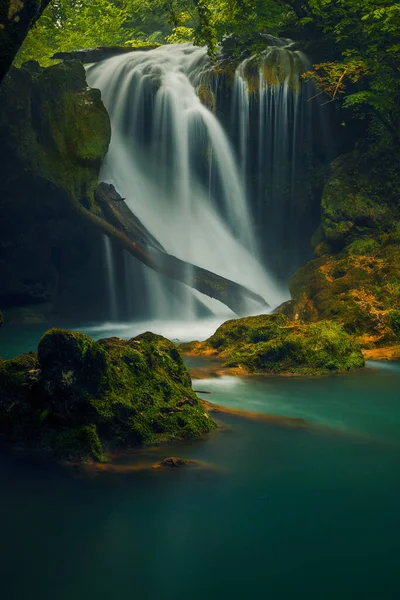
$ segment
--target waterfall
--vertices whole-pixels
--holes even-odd
[[[196,91],[207,79],[210,67],[205,49],[186,45],[164,46],[155,50],[114,57],[88,69],[88,84],[100,89],[112,122],[112,139],[101,177],[115,186],[132,210],[169,253],[238,282],[261,294],[273,305],[279,304],[287,295],[265,270],[257,256],[250,213],[243,182],[232,145],[216,116],[201,101]],[[216,301],[208,299],[181,284],[166,284],[163,278],[143,267],[146,272],[146,282],[141,291],[148,299],[148,314],[140,316],[193,318],[198,314],[200,302],[213,312],[230,312]]]
[[[287,242],[282,221],[291,217],[286,212],[295,199],[297,160],[301,154],[304,135],[301,75],[308,63],[303,54],[291,50],[287,40],[271,40],[275,43],[260,56],[244,60],[234,71],[230,94],[232,103],[228,126],[218,114],[225,111],[219,70],[210,65],[205,49],[186,44],[165,46],[149,51],[138,51],[114,57],[87,68],[88,84],[100,90],[111,119],[112,135],[109,151],[102,169],[101,179],[114,184],[131,209],[168,252],[182,259],[238,282],[264,297],[274,307],[289,297],[285,286],[278,284],[279,269],[272,274],[263,264],[275,265],[269,254],[280,253]],[[131,317],[193,319],[201,313],[230,313],[227,308],[181,284],[169,281],[142,265],[143,274],[139,277],[140,295],[147,300],[140,314],[126,310]],[[125,258],[127,302],[134,302],[137,270],[130,268],[133,260]]]
[[[104,242],[105,261],[106,271],[106,287],[108,291],[108,312],[110,320],[114,322],[118,320],[118,306],[117,285],[115,273],[115,264],[113,256],[113,250],[111,240],[105,235],[103,236]]]
[[[304,170],[308,152],[312,149],[311,112],[315,108],[307,101],[311,96],[311,85],[302,81],[301,75],[311,67],[304,53],[292,49],[290,40],[269,38],[271,46],[259,55],[244,60],[237,68],[234,81],[232,122],[236,127],[248,195],[254,198],[253,211],[255,220],[263,230],[258,232],[263,248],[263,254],[269,267],[278,272],[286,279],[297,266],[301,228],[297,226],[301,207],[306,204],[308,191],[298,180]]]

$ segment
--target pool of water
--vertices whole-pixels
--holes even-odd
[[[312,379],[255,378],[201,380],[201,389],[212,392],[206,399],[232,407],[305,418],[315,426],[306,429],[279,427],[223,415],[225,429],[201,440],[151,451],[144,459],[153,462],[172,454],[213,464],[216,470],[194,471],[178,469],[161,474],[155,472],[81,477],[59,467],[0,455],[0,503],[2,519],[0,542],[0,598],[7,600],[71,600],[135,598],[153,600],[245,599],[249,598],[390,600],[400,598],[398,570],[400,555],[400,365],[382,363],[350,375]],[[26,331],[8,352],[27,350],[27,344],[35,345],[39,331]]]

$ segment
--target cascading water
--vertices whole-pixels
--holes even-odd
[[[112,139],[101,176],[103,180],[114,184],[134,213],[170,254],[234,280],[260,294],[274,307],[287,298],[287,291],[263,268],[258,252],[260,239],[254,233],[253,220],[266,216],[260,209],[266,190],[293,179],[289,159],[298,154],[300,73],[306,68],[304,55],[279,47],[286,44],[279,42],[280,46],[268,49],[260,59],[248,59],[239,65],[234,76],[230,132],[217,117],[220,108],[219,88],[221,75],[210,64],[205,49],[186,44],[161,47],[155,50],[134,52],[115,57],[88,68],[88,83],[100,90],[112,122]],[[139,278],[136,266],[135,283],[141,297],[147,298],[147,310],[139,314],[127,310],[129,317],[171,318],[190,319],[199,314],[199,306],[203,305],[214,313],[229,313],[228,309],[181,284],[169,281],[144,266]],[[267,200],[271,215],[260,224],[265,235],[276,239],[279,205],[275,198]],[[125,257],[125,271],[130,282],[122,286],[129,303],[135,295],[132,289],[132,260]],[[249,182],[252,176],[249,166],[255,161],[261,174],[256,193]],[[258,102],[259,130],[255,155],[253,135],[255,96]],[[236,127],[238,132],[228,137]]]
[[[284,299],[285,294],[266,273],[256,257],[251,222],[243,185],[232,147],[218,120],[200,101],[196,89],[208,74],[210,68],[205,49],[185,45],[163,47],[149,52],[139,52],[110,59],[87,70],[90,86],[100,88],[112,121],[112,140],[101,178],[112,183],[126,199],[131,209],[170,253],[245,285],[267,298],[274,306]],[[175,315],[181,318],[194,317],[198,303],[192,290],[177,284],[166,284],[160,276],[154,273],[147,273],[147,296],[150,307],[149,316],[173,316],[165,307],[175,307]],[[213,311],[218,310],[218,303],[201,297],[202,302]],[[171,302],[171,296],[180,297],[180,302]],[[212,187],[208,185],[211,178],[214,183]]]
[[[117,289],[114,264],[112,243],[108,237],[104,235],[104,248],[105,256],[106,276],[107,280],[106,283],[108,291],[109,307],[109,316],[111,321],[114,322],[118,320],[118,306]]]
[[[313,201],[312,185],[315,179],[316,155],[315,124],[318,129],[322,153],[328,151],[330,145],[320,105],[310,102],[315,92],[313,84],[304,80],[302,75],[312,67],[305,54],[295,48],[291,40],[266,36],[269,46],[264,52],[248,58],[239,65],[234,75],[231,122],[230,127],[232,138],[237,140],[247,194],[252,198],[253,216],[264,259],[269,268],[283,279],[287,279],[291,274],[306,258],[308,241],[316,225],[307,213]],[[307,222],[306,213],[311,227],[304,232],[304,226]]]

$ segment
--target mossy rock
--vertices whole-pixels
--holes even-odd
[[[191,386],[191,378],[175,345],[161,336],[146,333],[130,340],[111,338],[96,342],[84,334],[53,328],[39,342],[38,351],[4,362],[0,366],[0,436],[7,441],[40,448],[55,457],[73,460],[103,460],[109,448],[123,448],[170,440],[195,437],[213,429],[214,423],[202,407]]]
[[[289,285],[293,300],[282,305],[278,310],[292,319],[301,319],[307,321],[316,321],[324,319],[334,320],[343,326],[347,332],[358,337],[361,344],[366,347],[398,344],[400,332],[397,323],[396,315],[400,309],[400,278],[399,274],[400,254],[400,245],[395,243],[386,245],[380,244],[374,239],[361,238],[354,241],[339,254],[325,255],[309,262],[296,272]]]
[[[340,250],[362,237],[374,237],[378,239],[383,235],[390,236],[396,233],[396,229],[400,220],[400,174],[399,170],[400,158],[397,150],[383,148],[378,148],[373,151],[362,154],[355,152],[340,157],[332,164],[331,175],[325,185],[321,202],[322,214],[321,230],[323,240],[335,250]]]
[[[80,296],[90,305],[95,304],[89,300],[95,279],[96,263],[101,247],[101,236],[82,223],[71,208],[73,202],[80,202],[96,211],[94,190],[97,185],[100,168],[108,148],[111,134],[110,120],[101,99],[100,91],[88,88],[84,66],[77,60],[43,69],[33,60],[19,69],[13,68],[2,83],[0,90],[0,162],[2,173],[0,184],[0,303],[4,311],[20,307],[32,307],[40,315],[42,306],[48,313],[60,306],[67,313]]]
[[[35,179],[40,178],[63,190],[68,194],[73,194],[76,199],[86,198],[89,204],[93,203],[93,191],[97,183],[98,172],[108,148],[111,135],[111,126],[107,112],[101,100],[100,90],[87,88],[85,69],[78,60],[59,64],[43,69],[31,60],[23,68],[11,70],[0,90],[0,105],[1,109],[0,130],[2,137],[1,159],[9,163],[11,157],[23,165],[24,169]],[[8,170],[4,171],[10,183],[17,181],[20,174],[15,166],[11,165]]]
[[[191,351],[197,354],[208,354],[213,353],[223,359],[225,367],[240,367],[250,373],[266,373],[300,375],[317,375],[349,371],[349,370],[364,367],[364,360],[360,348],[339,324],[330,321],[308,324],[297,321],[290,321],[284,314],[272,314],[234,320],[224,323],[206,342],[182,346],[182,351]]]
[[[300,319],[310,322],[328,319],[338,322],[366,348],[394,345],[399,344],[399,332],[396,315],[400,308],[400,169],[400,157],[398,149],[379,147],[364,153],[357,151],[339,158],[333,163],[331,175],[325,186],[322,199],[322,222],[312,240],[317,258],[300,268],[288,283],[292,299],[277,310],[293,319]]]

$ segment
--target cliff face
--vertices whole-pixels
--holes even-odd
[[[94,203],[93,192],[98,180],[99,169],[107,151],[111,133],[108,115],[102,103],[99,91],[87,88],[84,68],[80,63],[73,61],[43,69],[35,62],[28,63],[21,69],[12,69],[0,89],[0,162],[2,175],[0,183],[0,279],[3,284],[0,289],[0,304],[4,310],[12,308],[36,306],[35,313],[54,309],[57,302],[61,308],[75,302],[80,292],[78,281],[82,281],[82,271],[98,248],[100,239],[80,225],[71,213],[70,202],[71,196],[91,208]],[[63,297],[63,290],[75,288],[75,297]],[[68,278],[78,277],[77,285],[68,282]],[[62,275],[62,290],[59,284]]]
[[[346,330],[359,337],[364,347],[369,347],[395,344],[400,342],[400,159],[398,151],[386,148],[363,154],[354,153],[341,157],[333,163],[330,177],[325,185],[321,206],[321,225],[314,238],[316,259],[311,261],[296,272],[289,285],[293,300],[283,305],[279,310],[292,318],[313,321],[324,319],[333,319],[343,324]]]

